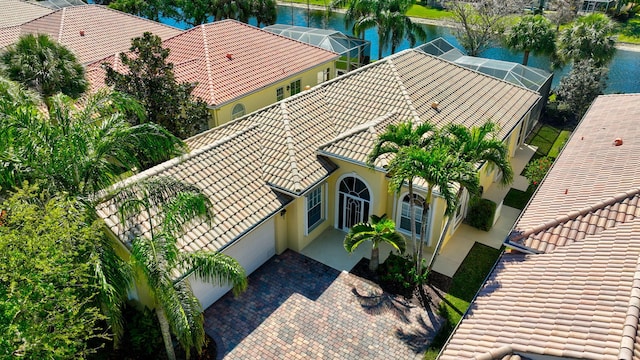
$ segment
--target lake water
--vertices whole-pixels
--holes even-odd
[[[617,50],[616,54],[609,67],[609,77],[605,93],[640,93],[640,52]],[[307,10],[303,8],[284,6],[278,6],[277,23],[320,28],[328,28],[337,30],[352,35],[351,31],[345,27],[343,13],[332,13],[328,19],[324,11],[312,10],[307,18]],[[458,48],[462,48],[453,34],[452,29],[447,27],[421,24],[427,33],[427,42],[441,36]],[[480,55],[483,57],[520,63],[522,59],[522,53],[513,53],[502,47],[489,48]],[[376,60],[378,52],[378,42],[376,29],[370,29],[365,32],[365,39],[371,41],[371,58]],[[531,55],[528,65],[549,71],[550,65],[549,58]],[[553,87],[557,86],[561,77],[568,72],[569,68],[566,68],[554,71]],[[171,19],[163,19],[164,23],[180,28],[187,29],[187,25]],[[398,47],[397,52],[410,47],[409,42],[405,41]],[[390,55],[390,50],[383,51],[383,56]],[[255,20],[251,19],[250,24],[255,25]]]

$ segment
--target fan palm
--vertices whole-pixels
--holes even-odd
[[[504,40],[507,47],[513,50],[524,52],[522,64],[526,66],[528,62],[529,55],[531,52],[539,54],[550,55],[555,52],[555,38],[556,34],[552,27],[551,22],[541,15],[523,16],[519,22],[512,27],[508,32]]]
[[[560,60],[566,63],[571,60],[575,62],[587,59],[593,59],[597,66],[604,66],[613,59],[616,49],[613,37],[615,29],[614,25],[606,15],[602,14],[592,14],[578,19],[569,27],[562,31],[559,37],[558,54]]]
[[[394,154],[397,154],[401,149],[412,146],[422,148],[428,146],[435,138],[435,129],[433,125],[426,123],[415,125],[410,120],[396,125],[392,124],[388,126],[384,133],[380,134],[372,150],[367,159],[367,164],[371,167],[373,167],[377,159]],[[413,200],[409,202],[410,214],[411,238],[412,243],[415,250],[417,247],[415,217],[415,210],[413,181],[416,176],[410,173],[404,173],[408,177],[404,179],[408,185],[408,192],[409,198]],[[398,187],[391,188],[392,191],[400,191],[402,184]]]
[[[437,141],[427,148],[412,146],[402,148],[391,161],[388,168],[391,175],[391,184],[397,188],[401,187],[407,178],[420,178],[428,184],[422,214],[419,247],[415,251],[417,274],[423,274],[422,262],[423,250],[427,229],[427,216],[433,200],[433,192],[436,187],[440,195],[446,202],[445,215],[450,216],[456,209],[458,200],[457,189],[462,185],[471,192],[477,192],[479,188],[478,176],[473,164],[463,160],[445,142]]]
[[[245,290],[247,283],[245,272],[236,260],[221,253],[205,251],[187,252],[180,250],[178,240],[184,233],[187,225],[193,221],[211,221],[210,201],[197,187],[169,178],[157,178],[135,183],[129,187],[120,190],[113,199],[118,208],[121,222],[128,229],[136,229],[140,218],[148,219],[149,230],[147,234],[131,233],[131,259],[141,281],[148,285],[160,325],[168,358],[176,359],[170,334],[173,333],[188,355],[193,347],[200,354],[204,343],[204,328],[201,304],[195,296],[186,275],[190,272],[200,279],[222,285],[232,285],[235,294]]]
[[[366,241],[372,241],[372,250],[369,265],[369,269],[373,271],[377,270],[379,263],[379,245],[384,242],[389,244],[402,254],[406,248],[406,242],[404,238],[395,228],[395,223],[384,215],[381,218],[372,214],[370,223],[361,223],[354,225],[344,239],[344,247],[347,252],[351,253],[360,245]]]
[[[40,94],[45,100],[57,93],[61,92],[73,98],[77,98],[85,92],[88,87],[88,83],[85,78],[84,68],[78,61],[76,57],[70,50],[43,34],[37,35],[29,34],[21,37],[14,45],[10,45],[2,54],[0,58],[5,75],[11,79],[21,83]]]

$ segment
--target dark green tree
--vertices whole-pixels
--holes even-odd
[[[505,45],[512,50],[524,52],[522,64],[526,66],[528,62],[529,55],[532,51],[535,54],[550,55],[555,52],[555,33],[551,27],[551,23],[542,15],[535,15],[531,16],[524,16],[513,26],[508,31],[504,39]]]
[[[155,21],[160,21],[160,16],[174,17],[176,13],[176,9],[173,5],[173,1],[157,0],[112,0],[107,7],[117,10],[128,13]]]
[[[0,359],[61,359],[84,358],[95,350],[91,345],[95,340],[108,338],[106,330],[102,326],[104,318],[98,300],[101,294],[100,283],[94,268],[100,263],[99,255],[101,242],[95,240],[101,237],[100,225],[88,219],[79,203],[62,195],[51,197],[34,186],[25,186],[0,205],[1,212],[0,219]]]
[[[204,343],[204,323],[201,305],[193,293],[187,278],[175,279],[176,275],[191,271],[200,279],[222,285],[232,285],[235,294],[245,290],[247,285],[245,271],[237,261],[222,253],[207,251],[186,252],[179,249],[178,241],[191,221],[196,220],[208,222],[212,217],[210,200],[195,186],[169,178],[157,178],[142,181],[120,190],[113,199],[119,210],[120,220],[127,230],[135,228],[141,218],[155,216],[154,221],[149,223],[150,229],[148,236],[138,235],[131,240],[131,256],[132,264],[139,275],[139,280],[148,285],[157,317],[159,321],[168,358],[176,360],[171,337],[172,332],[188,355],[193,348],[200,354]]]
[[[389,244],[401,254],[406,250],[406,242],[404,236],[397,231],[396,232],[395,223],[384,215],[381,218],[372,214],[370,223],[361,223],[354,225],[346,236],[343,243],[345,250],[350,254],[365,241],[369,241],[373,244],[369,266],[370,271],[376,271],[379,265],[379,244],[384,243]]]
[[[596,60],[592,59],[575,62],[568,75],[562,78],[556,92],[560,103],[568,108],[574,115],[576,119],[580,119],[586,112],[592,101],[599,95],[601,95],[606,87],[608,69],[602,66],[598,66]]]
[[[207,103],[190,95],[196,85],[189,83],[178,83],[173,72],[173,64],[167,62],[170,50],[162,47],[162,40],[157,36],[145,31],[142,37],[134,38],[129,53],[120,53],[120,59],[126,70],[120,73],[108,64],[103,64],[106,71],[106,83],[113,86],[116,90],[130,95],[141,103],[145,108],[148,121],[161,125],[175,135],[181,138],[189,137],[207,128],[208,120]]]
[[[43,34],[39,35],[28,34],[21,37],[15,44],[8,46],[0,56],[2,71],[7,78],[21,83],[25,86],[40,94],[43,98],[47,99],[55,94],[60,92],[73,98],[77,98],[83,94],[88,87],[83,66],[79,63],[76,57],[70,50]]]

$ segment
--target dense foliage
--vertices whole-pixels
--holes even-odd
[[[558,100],[572,112],[576,119],[580,119],[586,112],[593,100],[599,95],[603,94],[606,85],[608,69],[597,65],[596,61],[591,59],[574,63],[573,67],[569,74],[562,78],[556,91]]]
[[[94,267],[99,262],[96,238],[100,236],[99,225],[88,220],[77,202],[58,196],[49,197],[46,192],[40,193],[37,187],[28,186],[19,190],[0,206],[4,210],[0,227],[0,358],[51,359],[82,358],[93,351],[88,344],[89,340],[107,336],[100,324],[104,319],[97,301],[100,291]]]
[[[490,200],[477,197],[472,197],[469,206],[468,214],[465,222],[474,227],[485,231],[489,231],[493,225],[493,222],[497,206],[496,203]]]
[[[553,162],[552,158],[546,156],[531,161],[526,167],[524,176],[529,180],[530,184],[535,186],[539,185],[549,170]]]
[[[588,59],[594,60],[594,65],[598,67],[606,66],[613,58],[615,54],[615,41],[613,37],[615,30],[614,24],[606,15],[600,14],[592,14],[587,16],[581,17],[561,32],[558,41],[558,58],[562,63],[577,62],[584,61]]]
[[[88,83],[85,78],[84,68],[78,61],[75,55],[68,49],[54,40],[43,34],[37,35],[28,34],[21,36],[16,43],[7,47],[0,56],[2,71],[3,75],[22,84],[38,93],[44,98],[48,98],[59,92],[76,99],[85,92],[88,87]]]
[[[551,27],[551,23],[544,17],[539,14],[534,16],[523,16],[515,25],[510,28],[505,37],[504,41],[507,47],[513,50],[525,52],[522,64],[526,66],[528,62],[529,53],[549,55],[553,54],[555,50],[555,32]]]
[[[132,45],[129,53],[120,53],[120,60],[126,68],[123,72],[116,71],[110,64],[103,64],[106,70],[106,81],[108,85],[114,86],[115,90],[128,94],[139,101],[145,108],[148,121],[159,124],[177,137],[185,138],[207,129],[209,114],[206,103],[202,100],[191,95],[195,85],[190,83],[178,83],[173,72],[173,64],[167,62],[170,50],[162,47],[162,40],[157,36],[145,31],[142,37],[132,39]]]

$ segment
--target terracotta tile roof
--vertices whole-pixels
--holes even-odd
[[[603,95],[596,99],[579,125],[535,194],[515,225],[515,230],[510,236],[510,241],[516,245],[526,247],[535,252],[548,252],[582,239],[586,234],[593,234],[633,219],[640,215],[637,205],[639,196],[640,183],[635,175],[640,165],[640,127],[636,125],[640,115],[640,94]],[[623,140],[623,146],[615,146],[614,141],[617,137]]]
[[[176,78],[181,81],[198,83],[193,93],[212,106],[220,105],[280,81],[337,58],[338,54],[266,31],[234,20],[223,20],[195,27],[163,42],[164,47],[171,49],[168,61],[174,63]],[[90,81],[101,83],[105,80],[99,76],[100,72],[92,69],[101,65],[102,61],[89,65],[89,71],[97,71]]]
[[[13,0],[0,0],[0,9],[2,9],[2,16],[0,16],[0,28],[10,27],[22,24],[55,11],[51,9],[40,5],[33,1]]]
[[[514,354],[535,355],[543,355],[575,359],[640,359],[640,340],[638,334],[640,299],[640,221],[634,220],[598,234],[586,236],[582,241],[558,248],[552,253],[528,255],[504,254],[438,359],[471,359],[503,346],[510,346]]]
[[[164,39],[180,34],[181,30],[152,21],[97,5],[84,5],[64,8],[29,22],[20,25],[21,34],[34,33],[43,33],[48,35],[73,51],[81,63],[90,63],[118,52],[128,50],[131,45],[131,39],[140,36],[148,30]]]
[[[256,126],[250,127],[201,149],[159,165],[124,181],[116,186],[121,186],[143,178],[162,176],[169,176],[196,185],[208,195],[213,205],[214,218],[212,226],[205,223],[194,224],[180,241],[181,250],[190,251],[202,249],[217,251],[229,244],[282,208],[291,198],[274,191],[265,183],[261,166],[260,153],[261,136]],[[124,231],[118,218],[116,206],[111,202],[105,202],[98,207],[98,213],[115,234],[119,235],[123,241],[127,240],[128,233]],[[148,218],[139,218],[139,226],[136,231],[140,234],[145,234],[149,231]]]
[[[0,48],[2,48],[12,44],[18,40],[20,36],[21,32],[19,24],[18,26],[13,26],[4,28],[0,28]]]
[[[250,124],[257,124],[263,134],[262,158],[268,183],[292,193],[300,194],[328,175],[333,170],[322,155],[336,154],[361,162],[373,144],[373,137],[361,131],[392,113],[400,120],[412,118],[426,120],[437,119],[439,125],[451,122],[462,122],[467,125],[480,124],[491,118],[501,125],[500,136],[506,137],[514,126],[541,98],[537,93],[470,70],[414,50],[406,50],[335,79],[218,128],[212,129],[187,140],[190,147],[195,149],[218,139],[234,129],[241,128]],[[452,89],[449,98],[466,98],[470,105],[439,98],[442,102],[437,111],[431,108],[431,101],[422,98],[436,98],[440,89]],[[507,97],[496,97],[491,91],[500,91],[511,94]],[[480,111],[480,104],[490,103],[486,110]],[[440,74],[448,73],[454,80]],[[373,126],[379,131],[384,129],[379,126]],[[412,69],[421,69],[415,75]],[[476,84],[483,84],[484,88],[478,88]]]

